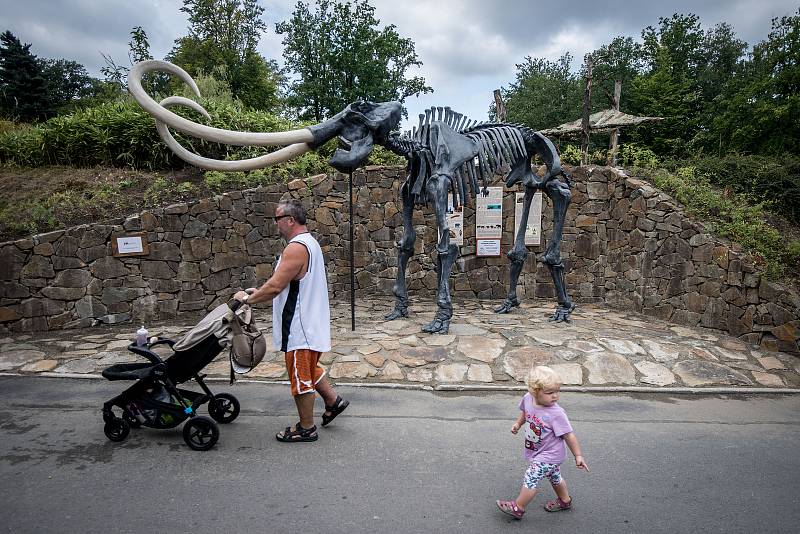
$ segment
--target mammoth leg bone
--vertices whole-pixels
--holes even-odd
[[[403,222],[404,229],[401,241],[397,243],[398,253],[398,269],[394,286],[393,291],[396,298],[396,302],[394,310],[385,316],[385,320],[393,320],[402,317],[408,317],[408,292],[406,282],[406,270],[409,259],[413,254],[416,235],[412,221],[414,204],[411,192],[410,187],[406,186],[402,188]]]
[[[560,247],[563,234],[563,229],[567,210],[571,200],[571,193],[568,185],[560,180],[552,180],[546,185],[545,192],[552,202],[554,218],[553,231],[544,256],[543,261],[550,271],[556,290],[558,305],[550,320],[557,322],[569,322],[571,312],[575,309],[575,305],[567,294],[564,276],[564,267],[560,252]]]
[[[509,290],[506,299],[500,306],[494,309],[494,313],[507,313],[512,309],[520,304],[517,295],[517,285],[525,260],[529,253],[524,241],[526,229],[525,221],[527,221],[531,204],[535,191],[535,187],[526,187],[525,189],[523,209],[521,217],[521,223],[517,232],[513,248],[507,254],[508,259],[511,260]]]
[[[437,311],[433,321],[422,327],[422,332],[444,334],[448,333],[450,321],[453,314],[453,309],[449,289],[449,277],[458,252],[457,246],[450,243],[449,229],[447,225],[446,212],[447,193],[450,181],[449,176],[438,174],[431,177],[427,182],[429,197],[433,199],[439,237],[437,248]]]

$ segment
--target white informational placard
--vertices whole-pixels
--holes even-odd
[[[464,227],[463,206],[453,207],[453,202],[452,193],[449,193],[447,203],[447,215],[446,220],[450,237],[450,244],[454,244],[460,247],[464,245]]]
[[[526,227],[524,242],[525,246],[538,245],[541,243],[541,227],[542,205],[542,193],[539,191],[534,194],[531,204]],[[524,193],[518,191],[515,196],[515,223],[514,240],[519,232],[519,226],[521,222],[524,199]]]
[[[486,197],[479,191],[476,198],[476,239],[501,239],[502,235],[502,203],[503,187],[487,187],[488,193]]]
[[[120,237],[116,238],[117,244],[117,249],[119,254],[143,253],[144,249],[141,236],[128,236],[126,237]]]
[[[476,241],[476,256],[500,256],[501,252],[500,239],[482,239]]]
[[[502,211],[503,187],[487,187],[488,195],[484,196],[481,189],[478,193],[476,199],[476,256],[500,256],[500,243],[502,235],[502,226],[503,222]]]

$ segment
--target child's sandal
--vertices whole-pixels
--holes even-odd
[[[548,512],[555,512],[567,510],[571,509],[572,503],[572,498],[569,502],[565,502],[558,498],[554,501],[549,501],[544,505],[544,509]]]
[[[500,511],[517,519],[521,519],[526,512],[518,507],[515,501],[503,501],[497,500],[496,504]]]

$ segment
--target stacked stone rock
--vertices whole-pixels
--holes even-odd
[[[572,273],[581,273],[577,282],[580,296],[599,296],[612,307],[628,308],[675,323],[719,329],[766,349],[797,352],[800,333],[800,295],[786,287],[767,280],[756,266],[753,258],[743,254],[738,246],[711,236],[701,223],[688,218],[673,199],[643,181],[628,177],[613,168],[577,168],[576,204],[581,205],[575,219],[575,228],[581,231],[577,238]]]
[[[283,246],[270,219],[279,200],[299,197],[309,209],[309,228],[317,237],[327,258],[331,298],[349,298],[349,199],[346,175],[322,175],[143,212],[128,219],[74,227],[0,245],[0,328],[15,331],[34,331],[134,321],[150,321],[205,312],[229,298],[235,289],[260,284],[271,274],[274,263]],[[800,298],[797,293],[763,278],[758,268],[737,248],[709,235],[700,223],[688,219],[675,201],[646,183],[607,167],[581,167],[573,169],[573,200],[567,215],[562,248],[569,291],[578,302],[603,302],[682,324],[721,329],[770,350],[798,352]],[[390,299],[397,268],[396,240],[402,235],[402,212],[398,191],[405,170],[393,167],[369,167],[354,174],[354,249],[357,297],[375,293]],[[513,243],[514,190],[504,193],[504,223],[501,258],[475,257],[475,205],[465,207],[465,239],[450,286],[455,299],[503,299],[508,287],[508,263],[504,255]],[[436,286],[435,261],[436,232],[429,207],[418,207],[413,217],[418,239],[407,272],[410,294],[433,301]],[[530,256],[519,279],[518,295],[524,299],[554,299],[550,272]],[[111,242],[116,236],[145,231],[150,249],[148,256],[112,257]],[[542,244],[529,250],[541,254],[552,227],[551,208],[546,197],[543,208]]]

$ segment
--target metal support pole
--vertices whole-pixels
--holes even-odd
[[[353,217],[353,176],[352,171],[349,174],[349,222],[350,248],[349,252],[350,256],[350,279],[351,313],[351,330],[355,332],[355,309],[354,305],[355,301],[355,291],[354,287],[355,283],[354,268],[354,240]]]

